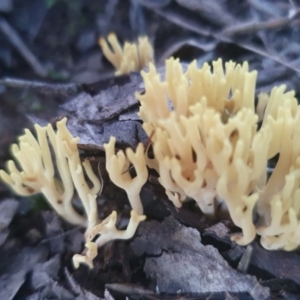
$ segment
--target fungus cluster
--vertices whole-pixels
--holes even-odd
[[[57,131],[56,133],[50,123],[45,128],[35,124],[37,138],[27,129],[25,129],[25,134],[19,137],[19,144],[12,144],[11,151],[18,163],[18,167],[13,160],[7,161],[7,171],[0,170],[0,177],[14,192],[22,196],[30,196],[38,193],[42,193],[51,205],[57,212],[60,216],[70,223],[82,226],[87,228],[85,234],[87,251],[85,255],[75,255],[73,259],[75,267],[79,267],[79,263],[85,263],[91,267],[93,266],[92,260],[97,254],[97,247],[100,247],[107,242],[114,239],[128,239],[132,237],[135,232],[138,225],[145,217],[132,211],[130,220],[127,229],[123,231],[116,229],[117,214],[114,210],[104,221],[100,220],[98,216],[97,195],[101,188],[101,182],[94,173],[88,160],[81,162],[77,146],[79,138],[75,138],[71,135],[66,126],[66,118],[56,123]],[[79,213],[74,207],[72,202],[74,194],[74,187],[80,199],[84,210],[84,214]]]
[[[255,187],[261,182],[263,174],[266,169],[268,147],[271,137],[271,129],[266,126],[257,131],[258,116],[254,112],[254,102],[256,71],[249,72],[247,63],[239,65],[229,61],[225,66],[225,73],[221,60],[213,62],[213,73],[207,63],[199,70],[195,62],[191,63],[184,74],[179,60],[171,58],[166,62],[166,70],[165,81],[161,82],[154,66],[150,66],[149,73],[142,72],[145,85],[145,94],[136,96],[141,103],[140,116],[144,123],[143,127],[149,136],[152,134],[154,160],[149,165],[154,167],[160,175],[159,181],[165,188],[168,196],[175,206],[180,207],[182,202],[188,197],[196,200],[200,208],[206,215],[215,216],[217,208],[224,202],[234,223],[242,229],[244,236],[235,236],[234,239],[241,244],[248,244],[255,237],[255,227],[252,221],[252,211],[258,197]]]
[[[242,229],[242,234],[231,237],[239,244],[245,245],[251,242],[258,233],[261,237],[261,243],[265,248],[292,250],[300,246],[300,109],[293,91],[285,92],[285,86],[274,87],[270,94],[260,94],[255,107],[256,71],[249,71],[248,63],[238,64],[231,61],[223,64],[220,58],[212,63],[212,68],[206,63],[200,68],[193,61],[184,72],[178,59],[171,58],[166,61],[165,79],[161,79],[154,66],[150,63],[148,72],[141,71],[145,87],[145,93],[135,95],[140,103],[139,115],[143,122],[143,127],[152,143],[153,157],[149,157],[141,142],[134,151],[129,149],[115,153],[115,137],[104,145],[106,156],[106,168],[112,181],[126,191],[132,210],[127,229],[123,231],[116,228],[117,212],[113,212],[104,220],[99,219],[96,198],[101,188],[101,182],[93,171],[89,161],[81,162],[77,146],[79,139],[72,136],[66,126],[66,118],[56,123],[56,133],[50,124],[45,127],[35,126],[37,138],[28,130],[19,139],[19,143],[12,145],[12,152],[18,164],[11,160],[7,164],[7,171],[0,170],[0,178],[18,194],[25,197],[42,192],[59,215],[71,223],[86,227],[86,252],[82,255],[77,254],[72,258],[76,268],[82,262],[93,268],[93,258],[97,255],[97,248],[114,239],[128,239],[133,236],[140,222],[145,220],[140,192],[148,177],[148,167],[156,170],[159,175],[159,180],[169,198],[178,209],[186,199],[194,199],[204,214],[213,217],[228,211],[233,222]],[[138,45],[125,44],[122,50],[114,35],[109,35],[108,40],[112,48],[101,38],[100,43],[106,56],[116,66],[118,75],[142,68],[153,59],[153,52],[146,38],[140,39]],[[273,172],[267,179],[267,162],[278,154],[279,158]],[[80,199],[85,213],[80,213],[73,205],[74,187]],[[129,167],[134,166],[136,176],[132,178]]]
[[[149,42],[148,37],[139,37],[137,43],[133,43],[125,42],[123,48],[120,44],[115,34],[113,32],[107,36],[107,41],[103,38],[99,38],[99,44],[105,56],[116,69],[115,75],[117,76],[129,73],[135,71],[139,71],[148,66],[149,63],[154,61],[154,52],[152,47]]]
[[[164,188],[169,199],[179,208],[188,197],[194,199],[205,214],[213,217],[226,210],[235,224],[242,229],[242,235],[235,235],[231,238],[243,246],[250,243],[258,232],[261,237],[261,244],[268,249],[295,249],[300,243],[300,176],[300,109],[293,91],[285,92],[285,86],[274,87],[269,95],[260,94],[258,104],[255,108],[255,90],[257,71],[250,71],[246,62],[241,65],[230,61],[226,63],[224,68],[221,60],[213,62],[213,69],[206,63],[199,69],[194,60],[184,72],[178,59],[171,58],[166,61],[165,80],[161,80],[154,66],[150,63],[149,72],[141,72],[145,86],[145,94],[135,94],[140,103],[139,115],[143,122],[143,128],[151,139],[154,157],[150,159],[145,153],[145,160],[140,159],[139,163],[154,169],[159,173],[159,181]],[[267,181],[267,162],[278,153],[279,159],[272,175]],[[254,216],[258,216],[258,222],[254,222]]]

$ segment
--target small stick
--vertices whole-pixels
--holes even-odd
[[[226,35],[233,35],[248,34],[256,32],[260,30],[273,30],[287,26],[298,17],[300,13],[300,9],[298,9],[293,15],[292,17],[279,18],[264,22],[256,23],[253,22],[249,23],[240,24],[236,26],[225,28],[222,33]]]
[[[19,36],[18,34],[3,17],[0,16],[0,30],[6,37],[9,41],[17,50],[28,63],[35,72],[38,75],[42,77],[46,77],[47,73],[47,72],[34,55],[25,44]]]
[[[253,247],[250,245],[248,245],[245,251],[242,256],[238,265],[237,269],[242,272],[246,272],[248,268],[250,263],[251,257],[253,251]]]
[[[281,59],[280,57],[270,54],[264,50],[256,47],[254,45],[242,42],[238,40],[234,40],[229,36],[227,36],[221,32],[222,33],[215,33],[211,31],[200,28],[200,25],[194,20],[196,19],[189,18],[185,15],[182,15],[177,11],[173,9],[155,9],[154,12],[158,14],[172,23],[176,24],[184,28],[200,35],[207,36],[211,36],[220,41],[228,43],[234,43],[240,47],[249,51],[257,54],[261,56],[269,58],[275,61],[293,71],[300,74],[300,69],[294,66],[293,64]],[[294,19],[298,15],[298,11],[290,18]],[[298,20],[294,20],[295,23]]]
[[[68,95],[77,93],[81,88],[81,87],[74,83],[68,83],[64,84],[58,83],[51,83],[35,81],[19,79],[11,78],[2,78],[4,79],[0,79],[0,84],[1,84],[8,87],[17,88],[27,88],[35,90],[46,93],[66,94]]]
[[[102,175],[100,168],[101,164],[100,166],[101,162],[99,161],[97,168],[99,176],[101,186],[100,190],[97,195],[101,195],[103,190],[103,181],[104,183]]]

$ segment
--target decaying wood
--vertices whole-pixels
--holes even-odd
[[[226,291],[230,293],[239,293],[248,292],[255,299],[266,299],[269,295],[269,289],[261,286],[254,277],[240,273],[232,269],[215,248],[211,246],[204,246],[201,242],[201,238],[197,230],[183,226],[170,216],[161,223],[154,221],[142,224],[138,231],[138,237],[131,243],[134,253],[139,256],[146,255],[146,260],[144,269],[148,278],[156,282],[158,292],[171,293],[178,291],[185,293],[203,293],[214,292],[216,293]]]

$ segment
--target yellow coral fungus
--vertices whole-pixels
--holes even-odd
[[[135,71],[139,71],[148,66],[150,62],[153,62],[154,58],[154,52],[152,47],[147,37],[142,37],[138,38],[138,43],[133,43],[125,42],[123,48],[121,46],[115,34],[112,33],[107,36],[107,41],[103,38],[99,38],[99,44],[102,49],[103,53],[108,60],[112,63],[116,70],[115,75],[117,76],[129,73]]]
[[[28,129],[25,129],[25,134],[19,138],[19,144],[13,144],[11,148],[13,154],[20,166],[21,172],[16,166],[13,160],[8,161],[7,165],[8,173],[4,170],[0,170],[0,175],[3,181],[7,184],[18,194],[23,196],[27,196],[42,192],[54,209],[65,219],[71,223],[81,225],[90,228],[94,227],[98,222],[98,217],[96,204],[96,196],[100,189],[101,185],[99,180],[93,172],[89,161],[85,161],[81,163],[77,147],[79,138],[75,138],[71,135],[66,126],[66,117],[57,123],[57,134],[51,125],[44,127],[35,124],[37,140]],[[86,217],[82,216],[73,209],[72,201],[74,190],[74,185],[81,200],[86,213]],[[89,188],[85,179],[84,171],[94,187]],[[56,164],[55,165],[51,155],[51,147],[53,150]],[[57,179],[55,168],[57,168],[58,175]]]
[[[150,64],[148,73],[142,71],[145,87],[145,93],[136,95],[141,104],[139,114],[146,132],[151,138],[153,145],[154,159],[145,158],[148,166],[156,169],[160,175],[159,180],[164,187],[169,198],[178,208],[187,197],[193,198],[205,214],[214,216],[220,204],[226,205],[233,222],[242,229],[243,236],[234,235],[233,239],[243,245],[252,241],[256,233],[261,234],[263,246],[274,249],[279,248],[292,249],[300,244],[300,201],[296,199],[300,194],[299,167],[300,141],[300,129],[299,108],[293,92],[284,93],[285,87],[274,88],[269,96],[265,94],[259,97],[259,103],[256,113],[254,102],[257,71],[250,71],[246,62],[241,65],[231,61],[226,63],[224,69],[221,59],[212,63],[213,69],[206,62],[202,68],[198,68],[195,61],[190,64],[184,73],[180,61],[171,58],[166,61],[166,71],[165,80],[161,81],[154,66]],[[267,161],[279,153],[280,157],[274,172],[267,183],[266,176]],[[257,210],[260,220],[258,229],[253,222],[253,213]],[[257,124],[262,120],[262,126]]]
[[[132,210],[130,219],[126,230],[120,230],[116,229],[117,213],[114,211],[104,220],[98,225],[93,228],[86,237],[87,242],[84,246],[88,249],[84,255],[75,254],[73,257],[73,261],[75,268],[78,268],[80,263],[87,264],[91,268],[93,268],[93,259],[97,256],[98,252],[97,248],[101,247],[108,242],[112,240],[119,239],[130,239],[135,233],[138,226],[140,222],[146,219],[146,216],[142,215],[138,215],[134,210]],[[97,235],[101,235],[93,242],[92,241]]]
[[[96,197],[101,187],[101,183],[93,171],[89,161],[85,161],[81,163],[77,146],[80,138],[75,138],[71,135],[66,126],[66,118],[56,123],[57,129],[57,133],[49,123],[45,128],[35,124],[37,135],[37,140],[28,129],[25,129],[25,134],[19,138],[19,144],[12,144],[12,152],[18,163],[21,170],[18,169],[14,161],[10,160],[7,164],[8,172],[0,169],[0,178],[18,194],[23,196],[27,196],[42,192],[46,198],[59,215],[71,223],[86,227],[86,246],[88,250],[85,255],[75,254],[73,260],[74,266],[78,267],[80,263],[85,263],[91,268],[93,265],[92,261],[97,254],[97,248],[109,241],[115,239],[128,239],[133,236],[139,223],[145,219],[145,216],[139,215],[132,210],[128,226],[126,230],[122,231],[117,230],[115,226],[117,218],[116,212],[112,212],[105,220],[101,221],[98,217],[98,211]],[[74,209],[72,202],[75,186],[85,212],[85,216],[80,214]],[[86,176],[93,186],[90,188],[86,180]],[[138,212],[142,215],[142,210]]]

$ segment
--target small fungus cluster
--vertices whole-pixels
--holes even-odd
[[[115,75],[117,76],[129,73],[135,71],[139,71],[148,66],[150,62],[154,62],[154,52],[152,47],[149,42],[148,37],[139,37],[137,43],[133,43],[125,42],[123,48],[120,44],[115,34],[112,33],[107,36],[107,41],[103,38],[99,38],[99,44],[105,56],[109,61],[116,69]]]
[[[74,266],[78,267],[80,263],[85,263],[92,268],[94,263],[92,261],[97,254],[97,247],[100,247],[110,240],[119,239],[128,239],[133,236],[139,223],[145,219],[145,216],[139,215],[134,211],[131,212],[131,217],[127,229],[123,231],[116,229],[117,213],[114,211],[103,221],[99,219],[96,197],[101,188],[101,182],[93,171],[90,162],[87,160],[81,163],[77,146],[80,138],[75,138],[71,135],[66,126],[66,118],[56,123],[57,131],[56,133],[50,123],[45,128],[35,124],[37,138],[27,129],[25,129],[25,134],[19,137],[19,144],[13,144],[11,148],[13,155],[18,163],[18,168],[13,160],[7,161],[7,172],[0,169],[0,177],[14,192],[22,196],[30,196],[41,192],[59,215],[70,223],[86,227],[86,232],[85,234],[87,251],[85,255],[76,254],[73,258]],[[81,214],[75,210],[72,202],[74,194],[74,186],[81,201],[85,213]],[[92,187],[88,187],[91,183]]]

